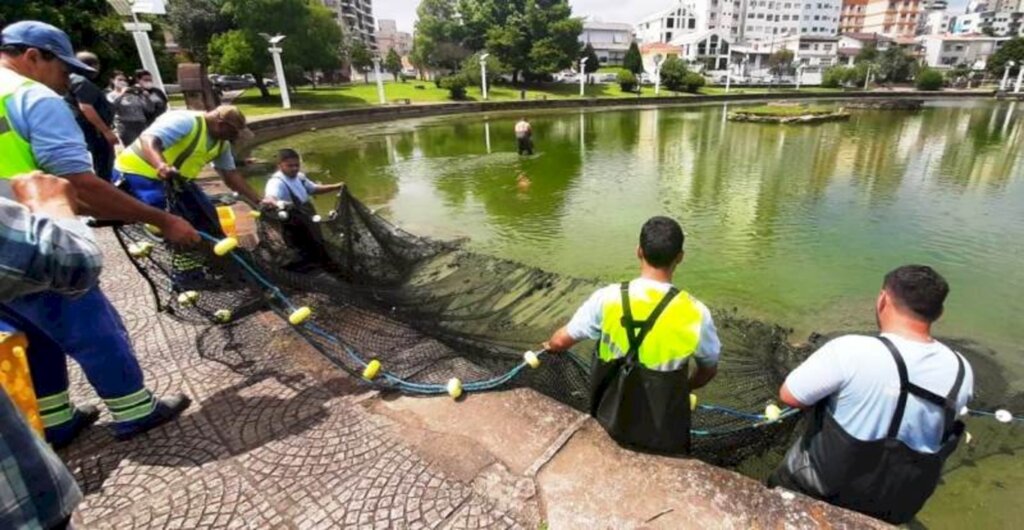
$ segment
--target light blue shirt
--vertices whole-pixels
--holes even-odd
[[[159,116],[142,134],[150,135],[160,139],[163,147],[165,149],[187,136],[195,126],[196,112],[179,110],[177,111],[169,111]],[[226,142],[226,147],[213,162],[214,168],[225,171],[233,170],[236,168],[230,142]],[[207,136],[208,147],[212,147],[216,141]]]
[[[577,310],[567,326],[567,333],[576,341],[588,339],[597,340],[601,335],[601,325],[605,303],[617,300],[621,297],[620,284],[613,284],[598,290]],[[708,367],[718,365],[721,346],[713,320],[709,310],[703,303],[691,297],[701,314],[701,326],[699,342],[694,356],[698,365]],[[667,293],[673,285],[643,278],[637,278],[630,283],[630,293],[639,292],[652,288]]]
[[[277,171],[267,182],[265,188],[265,196],[279,201],[292,202],[297,199],[300,205],[309,201],[310,195],[314,194],[316,189],[316,184],[310,181],[304,173],[300,172],[294,178],[290,178],[284,175],[281,171]]]
[[[82,133],[66,101],[51,89],[40,83],[32,83],[18,88],[6,101],[6,111],[13,129],[30,144],[37,164],[42,171],[58,176],[92,172],[93,164]],[[3,195],[10,196],[6,185]]]
[[[889,351],[877,337],[847,335],[829,341],[789,375],[785,383],[791,394],[801,403],[810,406],[826,398],[833,417],[848,434],[860,440],[869,441],[885,438],[897,404],[900,386],[897,367]],[[907,367],[909,381],[941,396],[947,396],[955,381],[957,370],[956,353],[938,341],[927,343],[911,341],[892,334],[885,334],[898,349]],[[933,453],[939,451],[944,424],[942,409],[909,394],[898,438],[915,451]],[[956,405],[958,412],[973,397],[973,372],[965,359],[965,375]]]

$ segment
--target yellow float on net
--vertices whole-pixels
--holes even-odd
[[[362,373],[362,377],[367,381],[371,381],[376,378],[381,368],[381,364],[378,360],[374,359],[369,362]]]
[[[162,235],[162,230],[158,227],[154,225],[149,224],[145,224],[145,229],[152,234],[158,236]]]
[[[782,412],[779,406],[774,403],[772,403],[766,406],[764,415],[766,419],[770,422],[774,422],[780,419]]]
[[[152,244],[148,242],[137,242],[139,243],[134,243],[128,246],[128,251],[131,256],[137,258],[143,258],[149,256],[153,248]]]
[[[288,318],[289,323],[295,326],[297,326],[301,324],[308,319],[311,315],[311,310],[308,306],[304,306],[297,309],[290,314]]]
[[[692,411],[696,410],[698,402],[698,398],[696,394],[691,393],[689,396],[690,406],[690,410]]]
[[[447,392],[453,399],[457,399],[462,396],[463,392],[462,383],[458,378],[453,378],[448,381],[447,386]]]
[[[214,318],[217,322],[224,323],[230,322],[233,316],[231,311],[227,309],[222,309],[214,312]]]
[[[199,293],[195,291],[186,291],[179,294],[178,299],[179,304],[186,306],[190,306],[195,304],[198,300],[199,296]]]
[[[238,240],[233,237],[228,237],[221,240],[214,246],[214,250],[215,254],[219,256],[223,256],[234,250],[238,245]]]
[[[261,218],[262,214],[262,212],[258,210],[250,210],[249,214],[253,219],[257,219]]]
[[[527,365],[534,369],[538,368],[540,366],[541,362],[536,352],[530,351],[524,352],[524,360]]]

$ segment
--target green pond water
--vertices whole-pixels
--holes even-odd
[[[930,102],[922,112],[855,111],[850,121],[807,126],[782,126],[728,122],[724,105],[528,114],[534,128],[535,156],[517,156],[512,129],[520,114],[481,114],[336,128],[306,133],[260,146],[253,154],[269,161],[279,147],[296,147],[304,156],[304,168],[313,180],[345,181],[355,195],[403,228],[420,235],[467,239],[469,249],[566,274],[616,281],[636,274],[635,248],[640,224],[654,214],[678,218],[687,233],[686,258],[674,280],[712,307],[735,308],[742,314],[793,328],[795,341],[814,331],[872,330],[874,323],[873,304],[885,271],[910,262],[931,264],[947,277],[952,289],[938,335],[970,338],[987,349],[1014,394],[1024,389],[1024,196],[1024,104],[951,100]],[[929,528],[1008,527],[1016,523],[1016,504],[1024,495],[1023,433],[1007,437],[1008,428],[972,420],[978,450],[961,450],[919,521]],[[526,190],[515,186],[521,172],[532,181]],[[321,196],[318,205],[326,213],[334,198]]]

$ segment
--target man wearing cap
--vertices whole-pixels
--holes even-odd
[[[114,121],[114,110],[103,91],[93,82],[98,74],[87,76],[73,72],[70,76],[70,86],[65,98],[71,107],[85,138],[89,151],[93,158],[93,166],[98,177],[111,181],[115,147],[120,141],[111,128]],[[98,72],[100,68],[99,58],[92,52],[82,51],[76,54],[77,59]]]
[[[0,35],[0,196],[10,196],[10,179],[17,175],[40,170],[66,179],[74,188],[79,213],[114,220],[149,223],[160,228],[167,239],[180,244],[195,244],[199,238],[194,228],[183,219],[137,201],[95,175],[82,133],[65,101],[56,93],[67,91],[69,70],[87,74],[94,71],[75,57],[68,35],[51,25],[34,21],[21,21],[5,27]],[[26,295],[0,304],[0,318],[26,334],[30,342],[29,361],[47,440],[57,447],[67,445],[75,436],[98,419],[96,407],[76,407],[70,402],[65,354],[75,359],[112,414],[114,435],[124,440],[177,417],[191,402],[182,394],[158,401],[145,386],[142,373],[120,316],[97,286],[75,299],[53,292]]]

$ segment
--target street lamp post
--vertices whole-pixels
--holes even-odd
[[[291,109],[290,98],[281,58],[281,54],[283,50],[280,45],[286,36],[279,34],[272,36],[265,33],[259,34],[269,42],[271,46],[268,50],[272,55],[278,84],[281,96],[283,109]]]
[[[660,75],[660,64],[662,61],[662,57],[660,54],[656,54],[653,58],[655,69],[655,96],[658,96],[660,93],[660,86],[661,82]]]
[[[731,83],[731,72],[732,66],[731,61],[731,57],[727,59],[726,80],[725,93],[729,94]]]
[[[580,97],[584,97],[585,93],[585,86],[586,76],[585,74],[586,64],[588,60],[588,57],[582,57],[579,62],[580,88]]]
[[[866,76],[865,81],[864,87],[864,91],[867,91],[869,88],[869,84],[871,79],[871,75],[872,65],[869,63],[867,66]]]
[[[1001,82],[1000,87],[1000,91],[1005,91],[1007,87],[1010,69],[1016,65],[1014,61],[1010,60],[1009,62],[1008,60],[1004,69],[1004,75]]]
[[[1014,93],[1020,93],[1022,88],[1022,82],[1024,82],[1024,66],[1018,69],[1018,75],[1015,84]]]
[[[386,104],[386,100],[380,66],[381,61],[380,57],[374,57],[372,60],[376,82],[379,102],[382,105]]]
[[[138,51],[142,67],[150,72],[155,86],[161,90],[166,91],[151,44],[148,33],[153,29],[151,24],[140,22],[136,14],[166,15],[166,9],[164,0],[106,0],[120,16],[131,16],[132,22],[123,24],[124,29],[131,32]]]
[[[803,64],[798,64],[796,71],[796,90],[800,89],[802,78],[802,73],[804,69],[805,65]]]
[[[480,56],[480,60],[482,89],[482,97],[484,101],[488,100],[488,85],[486,67],[486,60],[489,56],[489,54],[485,53]]]

